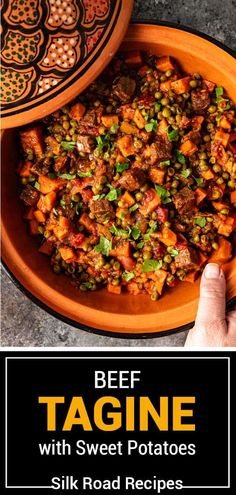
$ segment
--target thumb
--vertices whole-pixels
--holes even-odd
[[[196,323],[204,323],[216,320],[220,321],[225,320],[226,298],[225,296],[226,292],[226,285],[224,273],[218,265],[214,263],[208,263],[205,268],[201,279],[200,292],[200,297],[197,316]]]

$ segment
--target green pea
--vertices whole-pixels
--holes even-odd
[[[53,271],[58,274],[59,273],[61,272],[61,269],[59,265],[58,264],[54,264],[56,265],[53,265]]]
[[[166,255],[164,257],[164,262],[169,264],[170,263],[172,262],[172,258],[170,254]]]
[[[151,300],[154,301],[158,300],[158,294],[156,293],[152,293],[151,296]]]
[[[148,252],[144,252],[143,254],[143,258],[144,260],[148,260],[151,259],[151,253],[147,251]]]
[[[113,266],[115,270],[119,270],[120,266],[120,263],[119,262],[115,262]]]
[[[195,80],[191,80],[189,84],[191,88],[196,88],[198,86],[198,82]]]
[[[171,71],[170,69],[166,71],[165,74],[167,78],[171,77],[172,73],[172,69]]]
[[[167,98],[165,97],[161,99],[161,103],[163,106],[167,106],[169,104],[170,100]]]
[[[216,173],[220,173],[222,170],[221,166],[217,164],[216,163],[213,167],[213,171]]]
[[[208,109],[209,114],[210,113],[212,113],[216,112],[217,108],[215,105],[210,105]]]
[[[164,108],[162,112],[163,116],[163,117],[167,118],[171,117],[171,110],[168,108]]]
[[[216,183],[220,185],[224,183],[224,179],[221,177],[219,177],[216,181]]]

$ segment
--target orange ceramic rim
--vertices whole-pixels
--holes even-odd
[[[37,284],[40,278],[33,272],[31,282],[28,282],[27,277],[23,275],[25,267],[18,253],[11,244],[7,231],[3,228],[3,247],[8,245],[8,251],[3,252],[4,265],[8,274],[17,287],[34,302],[49,313],[64,322],[80,329],[106,336],[122,338],[154,338],[164,336],[179,331],[188,329],[192,326],[197,307],[197,299],[191,300],[182,305],[168,310],[172,318],[172,321],[176,320],[179,323],[174,327],[169,329],[164,321],[160,326],[158,331],[157,326],[158,313],[154,313],[150,315],[145,314],[141,314],[136,317],[136,326],[132,325],[132,319],[135,315],[119,314],[119,322],[113,322],[112,329],[108,322],[115,313],[110,313],[91,308],[91,313],[88,317],[88,308],[79,303],[77,313],[79,315],[78,321],[68,316],[67,308],[69,300],[67,296],[61,296],[66,308],[54,303],[50,297],[55,292],[50,287],[49,295],[45,298],[43,291],[47,285],[40,279],[41,289],[37,291]],[[232,51],[222,45],[222,44],[203,34],[188,28],[180,28],[175,25],[169,23],[139,22],[131,25],[131,31],[136,26],[140,25],[165,27],[174,29],[180,32],[183,31],[205,39],[231,55]],[[226,267],[228,274],[229,291],[228,296],[230,305],[234,304],[236,300],[236,270]],[[148,327],[145,331],[147,316],[149,317],[148,322]],[[20,261],[22,266],[20,271],[17,262]],[[186,321],[186,313],[191,321]]]

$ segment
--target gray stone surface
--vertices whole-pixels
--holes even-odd
[[[1,338],[2,346],[41,346],[45,347],[52,346],[61,346],[65,347],[72,346],[93,346],[104,347],[111,346],[142,347],[162,346],[166,347],[175,346],[183,346],[187,334],[181,333],[156,339],[138,340],[128,339],[118,339],[90,334],[74,328],[59,321],[42,310],[29,300],[14,286],[5,273],[2,273],[2,333]],[[133,18],[140,19],[153,19],[172,22],[197,29],[211,36],[228,45],[231,49],[236,50],[236,35],[235,31],[236,19],[236,0],[230,0],[183,0],[135,0]]]

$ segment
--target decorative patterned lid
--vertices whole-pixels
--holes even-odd
[[[107,65],[118,48],[125,34],[131,14],[134,0],[2,0],[2,39],[1,62],[1,107],[2,126],[6,128],[19,126],[42,117],[54,111],[72,99],[84,89],[103,69]]]

